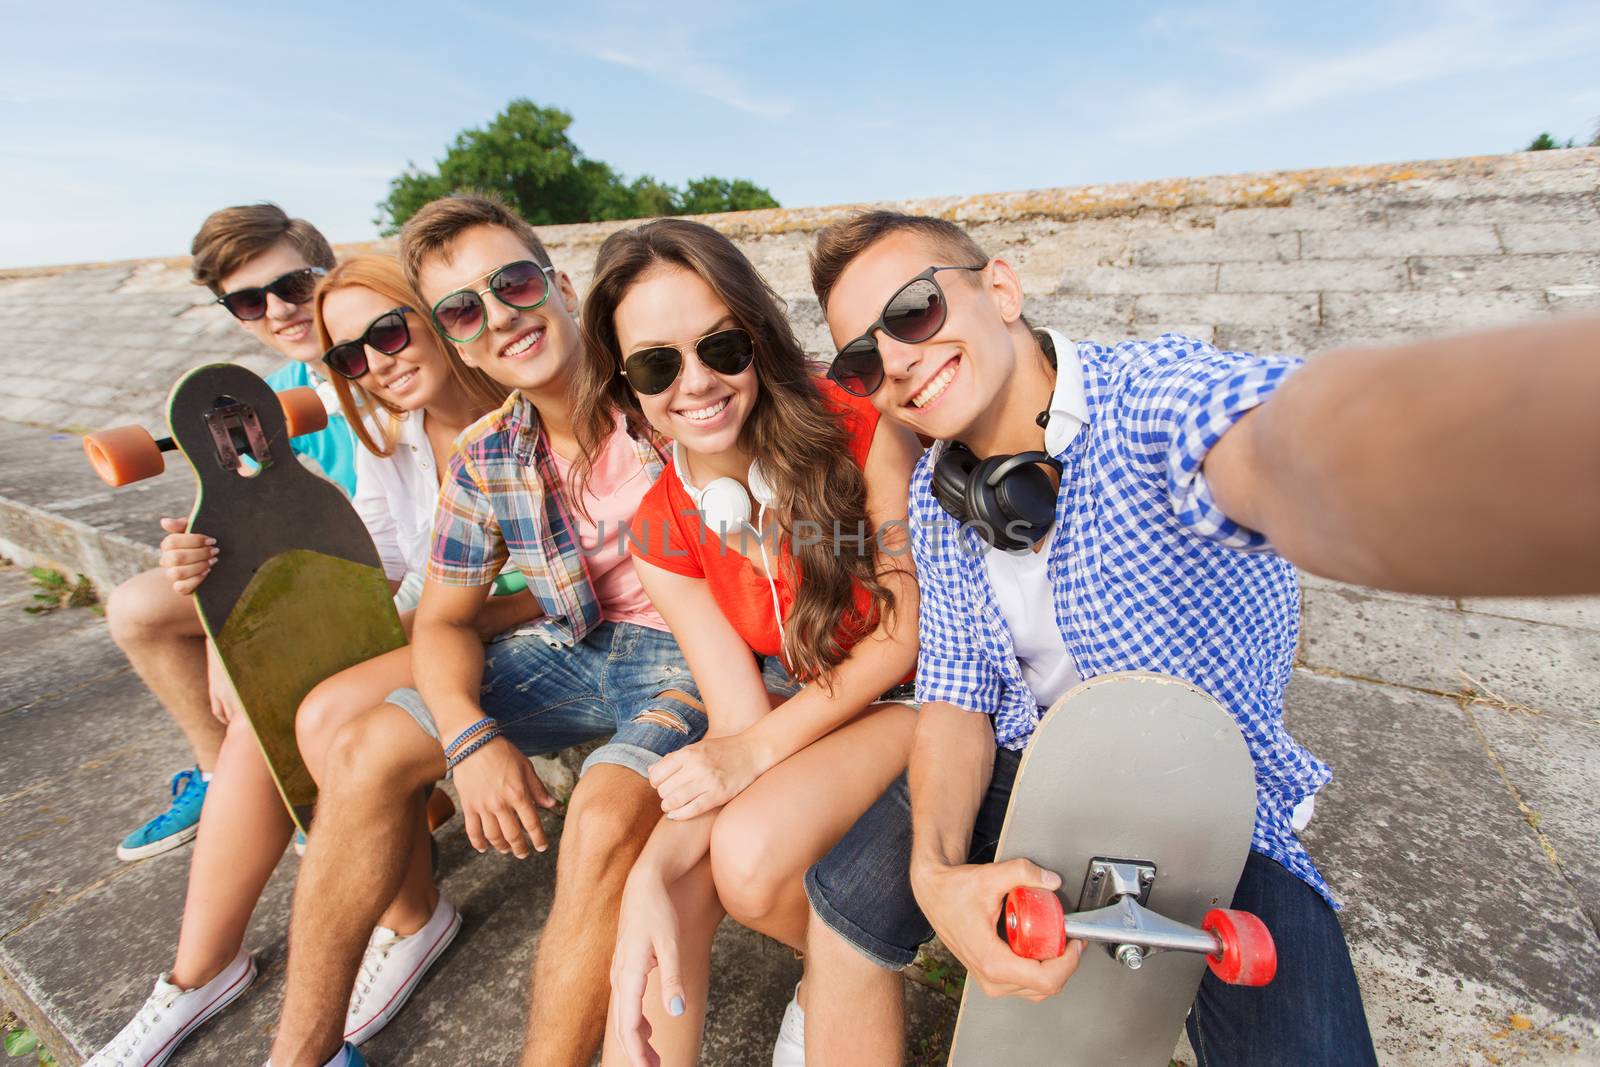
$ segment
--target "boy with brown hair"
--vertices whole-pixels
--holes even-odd
[[[224,733],[224,702],[232,699],[219,662],[210,654],[190,593],[206,571],[205,562],[220,550],[202,533],[188,533],[186,519],[164,517],[161,566],[131,578],[113,591],[105,609],[111,634],[136,671],[184,732],[197,763],[172,777],[170,807],[128,835],[118,847],[118,858],[134,861],[178,847],[195,837],[202,804]],[[289,360],[266,380],[276,391],[320,384],[308,367],[321,356],[311,320],[311,298],[319,278],[336,260],[327,239],[308,221],[291,217],[272,203],[223,208],[209,215],[192,241],[193,282],[206,286],[245,331]],[[292,440],[292,447],[350,494],[354,492],[354,439],[334,399],[327,429]]]
[[[600,449],[582,499],[573,499],[568,474],[579,451],[571,420],[571,382],[581,356],[576,294],[527,223],[497,199],[453,195],[424,207],[401,231],[401,256],[408,275],[463,359],[513,391],[504,405],[463,432],[441,487],[427,578],[412,637],[416,688],[399,690],[339,731],[328,746],[326,784],[294,899],[287,988],[272,1058],[277,1067],[360,1062],[345,1037],[343,1010],[375,926],[407,933],[404,916],[426,914],[431,890],[422,796],[427,787],[452,772],[473,847],[526,856],[549,848],[538,810],[555,805],[526,758],[602,736],[610,740],[589,756],[565,816],[554,903],[539,940],[523,1063],[588,1065],[599,1046],[606,1014],[609,966],[623,884],[661,812],[646,772],[661,757],[697,740],[707,728],[703,705],[678,645],[643,592],[620,533],[665,463],[648,430],[617,419],[617,430]],[[544,615],[484,647],[472,621],[508,558],[521,570]]]
[[[919,717],[908,771],[806,876],[811,908],[804,1057],[811,1064],[899,1063],[903,1047],[900,970],[935,932],[987,995],[1045,999],[1068,985],[1084,947],[1075,941],[1054,961],[1019,959],[995,930],[1004,895],[1016,885],[1056,890],[1080,872],[1043,870],[1023,858],[995,864],[996,843],[1021,755],[1043,712],[1081,680],[1132,669],[1181,677],[1216,697],[1237,721],[1256,767],[1257,807],[1251,852],[1231,906],[1260,915],[1278,942],[1278,976],[1268,987],[1243,989],[1206,974],[1186,1024],[1199,1065],[1375,1064],[1373,1044],[1333,894],[1298,835],[1331,771],[1286,731],[1283,695],[1292,670],[1300,606],[1295,567],[1356,584],[1438,595],[1533,595],[1600,591],[1600,494],[1573,491],[1600,471],[1598,323],[1577,319],[1399,346],[1329,353],[1314,360],[1226,351],[1179,334],[1103,345],[1028,326],[1018,275],[948,220],[873,211],[825,228],[812,255],[812,282],[839,351],[829,376],[933,444],[912,477],[909,525],[920,591]]]

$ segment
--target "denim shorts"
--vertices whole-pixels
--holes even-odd
[[[662,696],[667,691],[685,694],[699,704],[701,696],[672,634],[629,623],[604,622],[573,647],[562,646],[534,633],[508,633],[486,647],[480,701],[484,714],[496,718],[502,734],[527,756],[551,753],[603,736],[611,739],[585,759],[583,771],[603,762],[628,767],[643,775],[663,756],[703,738],[708,724],[704,710],[674,696]],[[437,726],[415,688],[394,690],[385,700],[405,710],[425,732],[442,743]]]
[[[792,677],[778,657],[756,655],[763,681],[769,693],[785,697],[793,697],[803,688],[803,684]],[[892,687],[880,696],[875,703],[900,703],[915,709],[921,707],[914,697],[914,682],[903,682]]]
[[[913,962],[921,945],[932,937],[933,931],[916,902],[909,880],[912,830],[908,778],[903,772],[822,859],[805,873],[805,889],[814,914],[831,929],[876,964],[897,971]],[[1021,754],[997,747],[992,780],[977,812],[968,862],[993,861]]]

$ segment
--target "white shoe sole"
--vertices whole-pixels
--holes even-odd
[[[243,975],[223,991],[180,1031],[169,1040],[157,1054],[137,1067],[162,1067],[193,1031],[227,1007],[242,994],[253,982],[257,974],[256,962],[252,956]]]
[[[197,823],[185,829],[146,845],[130,849],[119,844],[116,855],[119,859],[127,862],[135,861],[176,849],[192,841],[197,835],[198,825]]]
[[[344,1035],[344,1039],[353,1045],[359,1046],[380,1032],[403,1008],[423,977],[437,959],[453,941],[462,924],[460,911],[456,909],[450,922],[429,948],[427,953],[407,977],[405,981],[379,1013],[366,1023]]]

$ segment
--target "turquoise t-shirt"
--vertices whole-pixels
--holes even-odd
[[[291,447],[295,453],[312,457],[328,477],[342,488],[348,497],[354,495],[356,483],[355,459],[357,442],[344,416],[339,413],[330,413],[327,428],[315,433],[292,438]],[[291,360],[265,379],[275,393],[298,387],[316,387],[318,383],[311,375],[305,362]]]

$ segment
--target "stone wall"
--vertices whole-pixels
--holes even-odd
[[[1235,349],[1312,354],[1348,344],[1410,338],[1564,311],[1600,311],[1600,149],[1576,149],[1457,160],[1060,189],[910,202],[899,206],[961,221],[990,252],[1008,258],[1022,274],[1032,318],[1078,337],[1109,341],[1175,329]],[[189,281],[185,259],[0,272],[0,420],[78,431],[131,420],[158,427],[165,391],[181,371],[202,362],[227,358],[264,370],[274,363]],[[1502,703],[1600,722],[1600,609],[1592,602],[1459,601],[1374,594],[1313,580],[1307,583],[1303,661],[1311,668],[1435,692],[1487,696]],[[853,209],[839,206],[728,214],[708,219],[736,239],[788,301],[803,341],[819,355],[832,351],[806,276],[806,253],[815,230]],[[541,232],[557,262],[583,289],[599,242],[621,223],[548,227]]]

